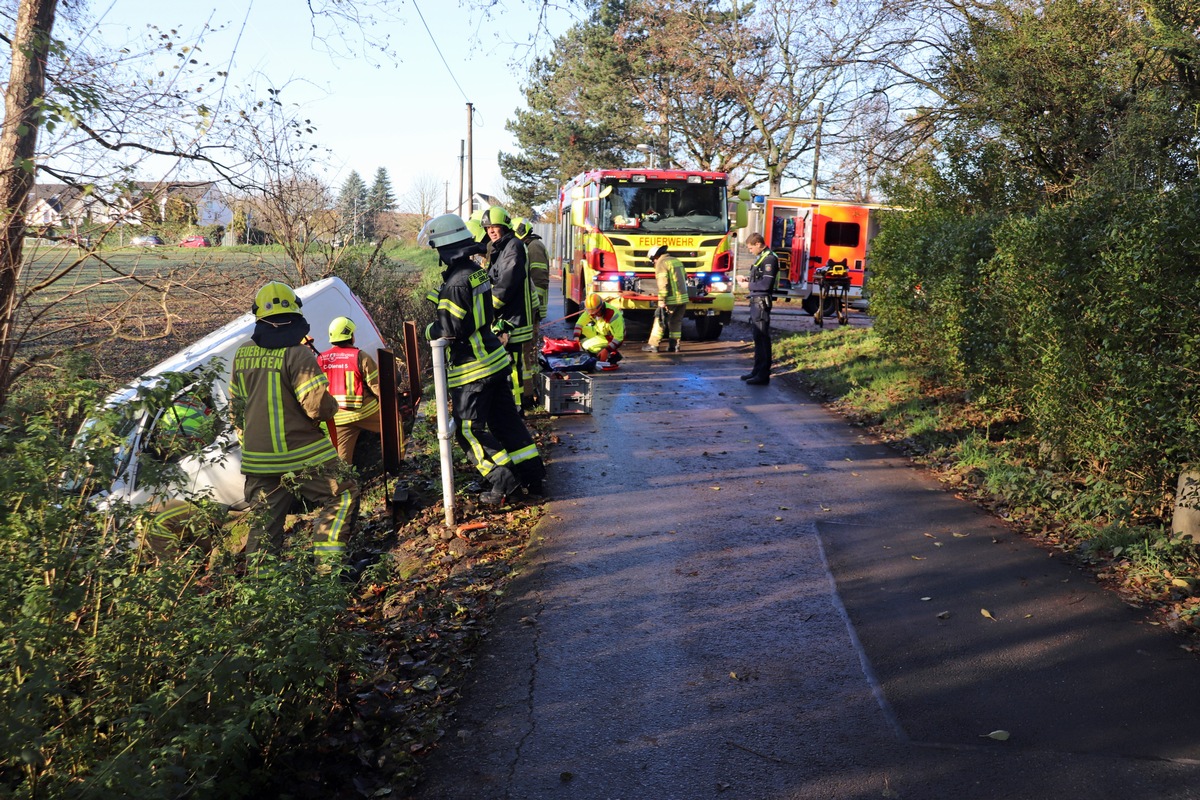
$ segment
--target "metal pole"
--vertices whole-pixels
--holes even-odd
[[[465,139],[460,139],[459,173],[458,178],[458,203],[456,213],[464,218],[469,217],[469,213],[464,215],[463,209],[464,176],[465,154]]]
[[[466,184],[467,202],[468,206],[466,216],[469,217],[474,211],[473,163],[473,103],[467,103],[468,120],[467,137],[466,142],[467,146],[466,155]]]
[[[453,423],[450,415],[445,350],[450,343],[449,339],[442,338],[431,342],[435,395],[435,404],[437,412],[438,436],[444,506],[445,510],[445,524],[451,528],[455,523],[453,456]]]

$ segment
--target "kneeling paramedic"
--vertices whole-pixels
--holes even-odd
[[[590,294],[586,299],[584,312],[578,317],[574,330],[574,339],[580,343],[583,350],[596,356],[598,360],[614,364],[622,359],[619,349],[623,345],[625,337],[625,323],[621,310],[608,305],[599,294]]]
[[[328,390],[329,383],[312,350],[303,341],[310,328],[301,311],[301,301],[289,285],[272,281],[259,290],[251,308],[257,319],[251,343],[240,346],[234,358],[231,386],[233,420],[241,441],[245,499],[252,505],[250,529],[245,549],[248,555],[265,546],[276,552],[282,549],[285,521],[297,495],[322,506],[313,533],[313,550],[319,569],[340,568],[358,497],[358,484],[344,475],[345,469],[321,423],[332,419],[338,410],[337,402]],[[266,523],[261,522],[264,507]]]
[[[486,505],[499,505],[523,488],[531,494],[541,493],[545,470],[543,461],[520,415],[509,383],[510,355],[493,331],[491,282],[487,270],[479,268],[472,259],[479,246],[459,216],[447,213],[430,221],[422,233],[445,266],[442,286],[428,298],[436,302],[436,320],[425,330],[428,340],[449,339],[447,379],[456,423],[456,439],[491,488],[478,498]]]

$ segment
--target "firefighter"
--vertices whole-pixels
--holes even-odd
[[[625,323],[621,310],[607,305],[601,296],[593,293],[586,298],[584,312],[578,317],[574,330],[574,337],[584,350],[594,355],[601,361],[616,364],[623,358],[619,350],[624,342],[625,334]]]
[[[689,297],[687,292],[686,275],[682,262],[668,254],[667,245],[659,245],[650,249],[648,257],[655,270],[659,300],[649,341],[641,350],[648,352],[659,352],[659,345],[664,336],[668,336],[668,353],[681,351],[682,325]]]
[[[534,306],[536,321],[544,320],[548,315],[549,289],[549,256],[542,238],[534,233],[531,223],[519,217],[514,222],[513,232],[526,248],[529,279],[533,289],[535,300]]]
[[[449,339],[447,376],[456,424],[456,439],[489,487],[478,499],[486,505],[500,505],[523,489],[530,494],[541,494],[546,469],[533,439],[520,416],[508,384],[511,358],[493,330],[492,287],[488,272],[477,267],[471,257],[478,250],[471,233],[458,215],[445,214],[431,220],[422,233],[445,267],[442,286],[429,298],[437,302],[436,319],[426,330],[427,339]]]
[[[211,418],[212,410],[201,398],[194,394],[184,394],[177,398],[171,406],[165,409],[158,422],[154,439],[155,449],[161,458],[170,460],[196,450],[212,442],[215,438],[217,432]]]
[[[528,346],[523,347],[525,379],[522,392],[522,408],[528,408],[535,404],[535,400],[532,379],[537,370],[536,351],[538,346],[540,322],[548,317],[549,287],[549,256],[542,238],[533,232],[533,226],[526,220],[518,217],[513,224],[514,235],[525,245],[530,289],[532,293],[531,302],[533,310],[532,338]]]
[[[774,252],[766,246],[764,236],[754,231],[746,238],[746,248],[757,258],[751,268],[748,282],[751,326],[753,331],[754,357],[752,370],[740,378],[749,385],[769,385],[772,356],[772,345],[770,329],[770,318],[777,273],[779,268],[778,259]]]
[[[525,364],[531,360],[524,352],[533,348],[533,305],[529,284],[525,247],[513,233],[511,219],[501,206],[492,206],[484,212],[481,222],[488,235],[488,271],[492,286],[493,314],[493,327],[511,356],[511,379],[514,402],[520,409],[524,399],[532,406],[532,387],[527,393]]]
[[[339,410],[334,417],[338,454],[345,463],[352,465],[357,440],[364,429],[377,435],[381,433],[381,418],[379,372],[377,364],[370,355],[355,346],[354,337],[356,325],[350,318],[341,315],[331,322],[328,331],[332,347],[319,355],[318,362],[329,381],[329,390],[339,405]]]
[[[330,439],[321,430],[321,422],[333,419],[339,404],[328,391],[329,383],[312,350],[302,342],[310,328],[301,311],[301,301],[289,285],[271,281],[258,290],[251,308],[257,319],[251,343],[243,344],[235,353],[231,385],[233,421],[241,441],[245,499],[257,509],[265,508],[265,525],[260,514],[251,522],[245,548],[247,555],[264,548],[281,551],[286,518],[297,495],[321,505],[313,536],[313,553],[322,572],[340,565],[358,497],[357,483],[343,476],[344,468]]]

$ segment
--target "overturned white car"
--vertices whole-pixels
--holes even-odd
[[[230,384],[233,358],[239,346],[249,341],[255,326],[255,315],[247,313],[165,360],[105,400],[104,408],[118,413],[95,416],[85,421],[75,441],[81,446],[90,438],[113,442],[112,484],[98,492],[97,500],[105,507],[159,505],[171,500],[209,501],[227,509],[245,508],[238,437],[229,422]],[[391,354],[373,319],[361,302],[339,278],[332,277],[296,289],[317,352],[330,348],[327,331],[334,318],[346,315],[356,323],[355,344],[369,353]]]

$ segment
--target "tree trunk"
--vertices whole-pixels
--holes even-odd
[[[3,124],[0,128],[0,409],[8,400],[16,343],[16,316],[19,304],[24,242],[29,197],[35,182],[34,159],[41,120],[41,108],[34,103],[45,96],[47,60],[58,0],[20,0],[15,31],[12,37],[11,69],[4,96],[5,112]]]

